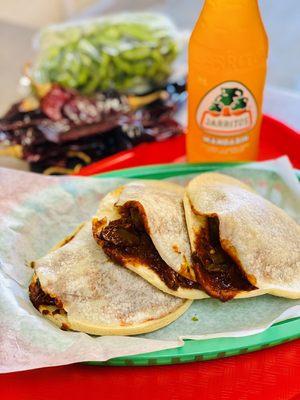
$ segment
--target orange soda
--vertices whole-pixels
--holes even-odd
[[[260,14],[257,0],[206,0],[199,18],[194,28],[189,43],[188,108],[187,156],[189,162],[203,162],[255,160],[258,153],[259,137],[262,113],[262,102],[267,66],[268,40]]]

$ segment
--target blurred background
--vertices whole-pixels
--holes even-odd
[[[179,1],[175,0],[141,0],[137,1],[127,0],[53,0],[47,2],[43,0],[0,0],[0,81],[1,85],[0,104],[0,113],[3,113],[11,102],[21,96],[18,90],[18,83],[23,65],[32,58],[34,52],[32,46],[32,38],[38,29],[48,24],[94,16],[125,10],[155,10],[165,13],[172,18],[179,27],[187,31],[191,30],[202,6],[202,0]],[[270,40],[270,48],[269,67],[265,100],[265,112],[285,121],[290,125],[298,130],[300,129],[300,32],[300,0],[292,0],[277,1],[271,0],[260,0],[260,7]],[[282,107],[282,96],[287,107]]]

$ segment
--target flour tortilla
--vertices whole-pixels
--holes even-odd
[[[184,214],[183,201],[184,188],[178,185],[164,181],[135,181],[118,188],[104,197],[100,203],[98,211],[96,215],[93,219],[93,231],[98,235],[110,222],[120,218],[119,208],[129,202],[133,202],[137,204],[142,208],[144,216],[146,219],[150,237],[157,251],[166,264],[179,274],[191,280],[195,281],[195,276],[192,269],[191,252]],[[146,263],[140,261],[133,264],[130,260],[124,262],[125,267],[139,275],[154,286],[164,292],[181,298],[192,299],[200,299],[208,297],[206,293],[200,289],[180,287],[176,290],[169,288],[163,281],[158,274],[151,269]]]
[[[257,290],[239,293],[239,297],[247,297],[267,293],[277,296],[295,299],[300,298],[300,227],[285,212],[257,194],[249,187],[243,183],[228,176],[216,173],[206,173],[195,178],[188,184],[184,198],[185,213],[192,251],[196,251],[196,237],[204,223],[206,218],[210,216],[217,216],[219,220],[219,235],[222,248],[235,260],[243,271],[250,283],[257,287]]]
[[[129,335],[140,334],[153,331],[165,326],[177,319],[190,306],[191,301],[179,299],[161,292],[132,272],[111,262],[93,239],[91,223],[89,222],[78,228],[76,232],[64,240],[52,251],[48,255],[33,263],[34,269],[33,283],[38,279],[43,291],[51,296],[60,300],[63,305],[63,313],[56,313],[57,307],[50,305],[39,305],[39,311],[58,326],[67,329],[84,332],[95,335]]]

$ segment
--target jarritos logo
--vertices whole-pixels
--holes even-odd
[[[257,117],[257,107],[253,96],[247,88],[238,82],[225,82],[212,90],[202,99],[197,111],[197,119],[198,125],[206,132],[218,136],[232,136],[239,135],[252,129],[256,123]]]

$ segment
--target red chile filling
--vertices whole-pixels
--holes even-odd
[[[29,287],[29,296],[31,301],[35,308],[39,310],[39,307],[43,305],[45,306],[50,305],[50,306],[54,306],[58,309],[63,309],[63,305],[61,301],[59,299],[52,297],[44,292],[41,286],[39,279],[37,279],[31,283]]]
[[[120,208],[121,218],[111,222],[101,231],[97,233],[97,227],[94,231],[94,236],[97,242],[101,243],[103,250],[111,259],[120,264],[125,266],[126,262],[132,262],[132,265],[140,263],[146,264],[150,268],[158,275],[169,289],[176,290],[180,287],[191,289],[201,289],[199,284],[180,275],[167,265],[160,256],[153,243],[149,235],[139,208],[131,203],[128,203]]]
[[[56,308],[52,313],[52,315],[65,313],[62,302],[58,298],[52,297],[48,294],[44,292],[41,286],[40,282],[38,278],[32,281],[29,287],[29,298],[34,306],[38,311],[40,306],[55,306]],[[62,247],[71,241],[76,236],[76,232],[65,239],[63,243],[59,246]],[[44,314],[49,314],[50,311],[45,309],[41,312]],[[31,267],[34,268],[34,262],[31,262]]]
[[[229,300],[236,296],[241,291],[250,291],[256,289],[247,279],[245,275],[234,260],[225,252],[221,246],[219,235],[219,221],[217,217],[207,217],[207,226],[203,228],[196,238],[196,250],[193,254],[194,269],[197,280],[208,294],[223,301]]]

